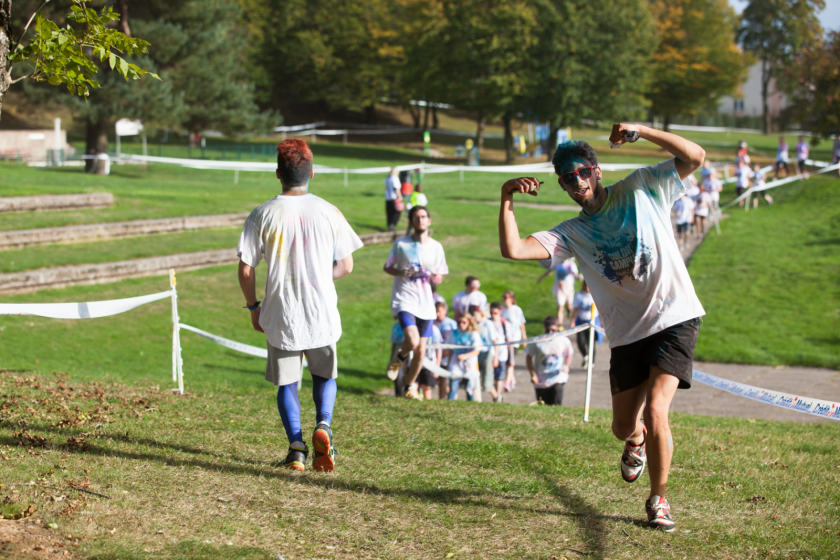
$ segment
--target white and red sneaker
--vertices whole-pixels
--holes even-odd
[[[625,442],[625,447],[621,459],[621,473],[624,480],[630,483],[635,482],[641,475],[644,469],[646,458],[646,428],[643,427],[643,442],[638,446],[632,446],[629,442]]]
[[[647,514],[649,527],[662,530],[666,532],[672,532],[675,528],[675,524],[671,516],[669,501],[663,496],[654,495],[646,501],[645,507]]]

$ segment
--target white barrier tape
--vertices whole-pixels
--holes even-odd
[[[131,298],[93,302],[71,303],[16,304],[0,304],[0,315],[31,315],[59,319],[84,319],[105,317],[123,313],[145,304],[171,297],[174,293],[174,289],[164,292]]]
[[[734,205],[746,198],[755,192],[760,192],[806,178],[804,174],[800,174],[794,176],[781,179],[764,184],[762,187],[755,188],[755,187],[749,189],[740,196],[731,201],[721,208],[721,210],[725,209]],[[815,175],[840,169],[840,164],[835,164],[833,165],[824,167],[821,169],[808,175]]]
[[[587,329],[591,326],[587,323],[567,330],[559,331],[555,333],[545,334],[520,340],[501,343],[489,344],[484,344],[472,346],[449,344],[444,343],[427,346],[427,349],[470,349],[481,348],[481,349],[500,346],[507,346],[525,344],[537,343],[551,340],[560,336],[570,336]]]
[[[300,125],[290,126],[278,126],[274,128],[274,132],[292,132],[296,131],[307,130],[321,126],[325,125],[327,122],[322,121],[320,122],[312,123]]]
[[[192,332],[208,339],[222,346],[239,352],[262,358],[267,359],[268,354],[266,349],[256,347],[230,340],[179,322],[179,327]]]
[[[423,367],[439,377],[448,379],[451,378],[451,374],[448,370],[437,365],[434,362],[427,358],[425,358],[423,363]]]
[[[775,169],[775,167],[771,165],[763,168],[762,167],[760,171],[765,174],[769,173]],[[727,179],[724,180],[723,183],[726,184],[732,183],[738,180],[738,177],[739,176],[735,175]]]
[[[809,398],[760,388],[720,378],[695,369],[693,373],[693,379],[710,386],[749,399],[784,408],[835,420],[840,420],[840,403]]]

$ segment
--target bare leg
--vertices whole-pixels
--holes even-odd
[[[670,406],[679,384],[679,379],[661,368],[654,366],[650,366],[650,377],[644,385],[646,391],[644,413],[645,422],[648,432],[646,447],[649,468],[648,472],[651,483],[651,495],[665,496],[668,478],[673,452],[673,444],[668,417]]]
[[[444,400],[448,398],[449,392],[449,380],[442,377],[438,379],[439,395],[439,399]]]
[[[640,445],[643,440],[643,426],[640,420],[645,400],[645,383],[639,386],[612,396],[612,405],[613,413],[612,432],[619,440],[628,442],[632,445]]]
[[[425,353],[427,338],[420,338],[418,333],[418,343],[413,349],[414,354],[407,373],[406,372],[405,381],[407,387],[411,385],[417,378],[421,369],[425,355]],[[416,327],[408,327],[414,330],[415,334],[419,332]],[[406,340],[408,340],[407,332],[406,334]]]

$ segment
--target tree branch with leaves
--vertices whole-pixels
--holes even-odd
[[[46,0],[32,15],[18,37],[14,39],[12,25],[12,0],[0,0],[0,112],[4,95],[11,85],[27,78],[37,81],[45,81],[54,86],[65,85],[71,93],[84,97],[89,96],[91,88],[99,88],[101,84],[95,79],[99,68],[95,61],[105,62],[127,80],[140,79],[147,74],[159,80],[157,75],[129,62],[125,57],[147,53],[149,43],[141,39],[131,37],[109,26],[120,21],[120,14],[107,7],[98,12],[81,0],[74,0],[66,17],[77,25],[61,27],[38,13],[50,0]],[[15,78],[11,74],[16,66],[25,67],[27,72]],[[31,26],[34,35],[25,45],[23,41]]]

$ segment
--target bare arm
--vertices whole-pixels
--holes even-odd
[[[513,194],[518,192],[536,196],[539,188],[539,181],[535,178],[523,177],[507,181],[502,188],[499,221],[499,228],[500,248],[503,257],[514,260],[545,260],[551,256],[545,248],[534,238],[530,236],[521,240],[513,209]]]
[[[238,274],[240,287],[246,300],[246,304],[250,307],[254,305],[257,301],[256,292],[256,278],[255,269],[240,260]],[[261,307],[258,307],[250,311],[252,325],[254,329],[260,332],[264,332],[259,323]]]
[[[353,269],[353,259],[352,255],[350,255],[344,259],[337,261],[336,262],[333,268],[333,279],[335,280],[343,277],[350,274]]]
[[[705,151],[697,144],[674,134],[654,129],[643,125],[639,125],[619,123],[613,125],[610,140],[613,144],[620,144],[625,143],[625,131],[638,131],[639,136],[659,146],[673,154],[676,158],[676,168],[681,179],[684,179],[701,167],[705,159]]]
[[[538,382],[538,378],[533,366],[533,362],[531,356],[527,354],[526,358],[526,362],[527,368],[531,376],[532,383],[536,384]]]
[[[565,363],[565,368],[568,373],[573,356],[573,352],[568,352],[570,353],[566,356]]]
[[[541,283],[543,279],[544,279],[552,273],[555,271],[551,268],[548,270],[538,278],[537,283],[537,284]]]

